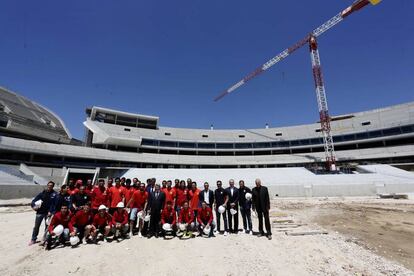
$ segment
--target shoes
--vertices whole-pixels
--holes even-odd
[[[31,240],[28,244],[28,246],[30,246],[36,243],[36,241]]]
[[[86,239],[83,239],[82,242],[83,245],[86,245],[87,243]]]
[[[142,235],[140,231],[138,234],[139,239],[140,238],[142,238]]]
[[[259,233],[258,232],[257,237],[261,237],[264,236],[264,233]]]
[[[128,234],[126,234],[125,237],[125,239],[130,239],[130,235]]]
[[[245,230],[245,233],[248,234],[249,234],[249,230]]]
[[[268,240],[272,240],[272,235],[267,235]]]
[[[224,236],[227,236],[228,234],[228,232],[226,230],[224,233]]]
[[[103,239],[104,243],[108,243],[109,242],[107,238],[106,237]]]
[[[233,233],[234,235],[238,235],[238,231],[234,231]]]
[[[251,229],[249,232],[250,235],[253,235],[253,231]]]

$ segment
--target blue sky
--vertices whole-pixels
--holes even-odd
[[[45,105],[63,118],[75,138],[83,138],[86,107],[96,105],[132,112],[160,116],[160,125],[177,127],[208,128],[212,124],[217,128],[261,128],[267,123],[271,126],[282,126],[315,122],[318,117],[309,53],[305,47],[218,103],[212,101],[216,95],[239,80],[246,74],[292,44],[350,4],[351,0],[274,1],[270,0],[252,1],[208,1],[194,0],[172,1],[104,1],[11,0],[0,3],[0,85]],[[334,115],[366,110],[414,100],[414,20],[412,16],[414,0],[383,0],[380,5],[366,7],[320,37],[319,46],[330,111]]]

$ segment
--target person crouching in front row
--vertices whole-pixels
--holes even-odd
[[[185,201],[179,215],[179,225],[180,235],[178,233],[176,234],[180,236],[184,239],[190,238],[193,237],[193,231],[195,230],[195,226],[194,213],[193,211],[190,207],[189,209],[189,205],[188,201]]]
[[[59,243],[64,245],[69,239],[69,232],[70,234],[69,225],[72,215],[69,210],[67,205],[62,205],[59,211],[53,216],[49,225],[47,234],[46,235],[46,242],[45,249],[50,250],[54,244],[55,248]]]
[[[176,220],[176,213],[174,208],[173,207],[173,202],[171,201],[167,201],[166,206],[162,212],[161,215],[162,235],[163,233],[164,238],[168,239],[174,236],[177,229]]]
[[[129,236],[128,234],[129,230],[128,217],[128,213],[124,208],[124,204],[123,202],[119,202],[116,207],[118,207],[112,216],[112,223],[113,227],[112,230],[114,233],[114,240],[120,241],[122,236],[123,237],[129,240]]]
[[[197,220],[199,224],[199,229],[200,235],[208,237],[213,237],[213,216],[212,210],[207,204],[204,200],[201,206],[202,207],[198,209],[198,213]]]
[[[112,222],[112,218],[111,217],[107,211],[107,207],[104,205],[100,205],[98,209],[98,213],[94,216],[91,232],[92,239],[94,243],[98,243],[99,238],[103,238],[104,242],[108,242],[107,238],[109,234],[111,231]]]

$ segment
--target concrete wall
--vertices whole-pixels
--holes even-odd
[[[45,185],[0,185],[0,199],[9,199],[28,198],[33,198],[45,188]]]

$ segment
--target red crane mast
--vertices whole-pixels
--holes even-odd
[[[319,54],[317,42],[316,38],[346,18],[353,13],[363,8],[369,4],[375,5],[382,1],[380,0],[357,0],[351,5],[324,23],[295,44],[280,53],[246,76],[241,80],[224,91],[213,100],[217,101],[221,99],[225,96],[231,93],[246,83],[282,60],[298,49],[307,44],[309,44],[312,64],[312,68],[316,91],[321,127],[321,131],[323,135],[324,146],[326,166],[329,171],[336,171],[336,160],[333,141],[330,124],[331,119],[329,115],[326,95],[324,87]]]

